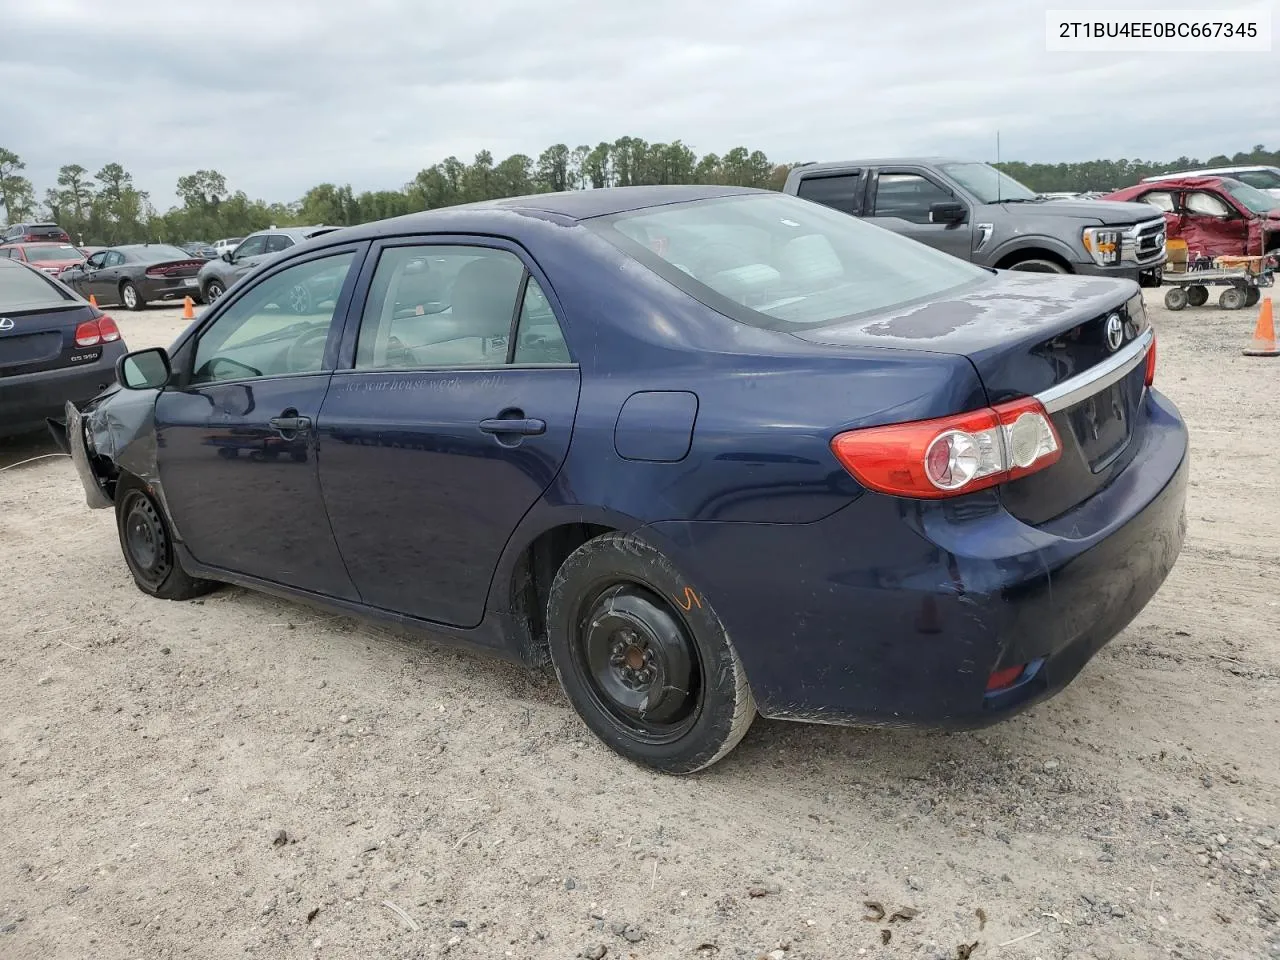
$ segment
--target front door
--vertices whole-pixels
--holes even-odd
[[[1189,253],[1213,257],[1225,255],[1244,255],[1261,252],[1248,250],[1249,222],[1222,198],[1208,191],[1194,190],[1183,193],[1183,207],[1179,231],[1182,238],[1187,240]]]
[[[921,242],[966,261],[971,260],[973,228],[971,209],[962,223],[933,223],[931,205],[943,202],[959,202],[968,206],[964,200],[920,170],[883,168],[878,172],[871,187],[870,220],[878,225]]]
[[[228,286],[247,274],[260,264],[267,256],[267,235],[259,234],[248,238],[238,246],[231,256],[231,269],[228,281]]]
[[[580,382],[542,279],[530,274],[523,259],[500,241],[479,241],[387,246],[370,256],[360,287],[367,290],[353,350],[353,369],[337,371],[320,412],[320,481],[339,549],[364,603],[447,624],[472,628],[482,619],[490,582],[503,550],[518,523],[552,482],[567,452],[576,413]]]
[[[75,285],[78,292],[87,299],[91,294],[102,302],[104,286],[100,278],[108,255],[111,251],[98,251],[90,256],[85,263]]]
[[[159,474],[178,532],[195,558],[204,564],[343,599],[356,599],[355,589],[345,571],[326,517],[317,471],[315,426],[329,384],[341,322],[354,280],[352,266],[358,259],[359,248],[322,252],[264,276],[226,302],[197,336],[184,384],[161,392],[156,409]]]

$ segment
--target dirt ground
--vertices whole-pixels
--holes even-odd
[[[1055,700],[981,733],[946,736],[758,721],[736,754],[701,776],[678,780],[645,773],[604,750],[577,720],[551,678],[234,588],[188,605],[151,600],[135,589],[121,559],[110,512],[87,510],[69,460],[51,457],[0,474],[0,958],[268,958],[737,958],[964,957],[1017,959],[1280,958],[1280,530],[1271,462],[1280,443],[1274,404],[1280,361],[1241,357],[1258,311],[1224,312],[1213,306],[1172,314],[1154,305],[1161,360],[1157,384],[1181,406],[1194,434],[1188,542],[1170,579],[1148,609]],[[130,345],[166,344],[184,324],[170,308],[117,315]],[[52,451],[48,442],[0,445],[0,467]],[[867,900],[911,918],[869,922]]]

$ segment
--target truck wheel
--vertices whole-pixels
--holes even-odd
[[[1220,296],[1219,301],[1219,306],[1225,310],[1235,310],[1245,308],[1247,297],[1244,290],[1234,286],[1224,290]]]
[[[757,711],[742,663],[712,605],[655,547],[633,535],[614,532],[589,540],[570,555],[553,579],[548,604],[548,638],[552,663],[570,702],[592,732],[612,750],[631,761],[667,774],[690,774],[714,764],[739,744]]]
[[[1057,262],[1045,259],[1033,258],[1020,261],[1012,265],[1009,269],[1016,271],[1067,274],[1071,271]]]
[[[1185,308],[1188,304],[1189,296],[1187,290],[1179,286],[1174,286],[1169,289],[1164,298],[1164,303],[1167,308],[1172,311],[1179,311]]]
[[[1245,307],[1251,307],[1257,305],[1261,298],[1261,292],[1259,288],[1255,287],[1249,287],[1246,294]]]
[[[1191,306],[1197,307],[1202,306],[1207,302],[1209,294],[1207,288],[1202,285],[1192,285],[1187,290],[1187,303]]]

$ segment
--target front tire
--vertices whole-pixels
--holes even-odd
[[[124,558],[140,590],[154,597],[170,600],[188,600],[205,594],[217,588],[216,583],[191,577],[182,568],[173,548],[171,529],[157,502],[140,482],[122,478],[117,488],[116,505],[117,528]]]
[[[203,295],[205,303],[209,304],[213,304],[225,294],[225,287],[220,280],[211,280],[206,284]]]
[[[547,619],[551,660],[567,697],[591,731],[612,750],[631,761],[663,773],[681,775],[703,770],[727,755],[744,737],[757,711],[743,666],[724,628],[707,599],[655,547],[632,535],[609,533],[582,544],[562,565],[551,586]]]
[[[1055,261],[1039,258],[1028,258],[1012,264],[1009,269],[1016,271],[1061,274],[1067,274],[1071,272],[1068,268]]]
[[[120,293],[121,303],[128,309],[132,311],[137,311],[143,309],[146,304],[145,300],[132,282],[126,281],[120,286]]]

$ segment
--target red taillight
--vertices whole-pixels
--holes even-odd
[[[989,677],[986,687],[987,692],[994,692],[1012,686],[1021,676],[1024,670],[1024,664],[993,671]]]
[[[91,347],[99,344],[102,339],[98,322],[94,319],[79,324],[75,332],[75,344],[80,347]]]
[[[935,499],[968,493],[1004,483],[1048,467],[1061,457],[1061,444],[1050,417],[1037,399],[1027,398],[951,417],[856,430],[836,435],[830,446],[843,466],[864,486],[883,493],[912,498]]]
[[[118,341],[121,337],[117,324],[111,317],[105,315],[98,318],[97,322],[102,342],[106,343]]]
[[[1146,356],[1145,377],[1145,385],[1149,387],[1153,385],[1156,370],[1157,356],[1156,336],[1154,330],[1152,332],[1152,341]]]

